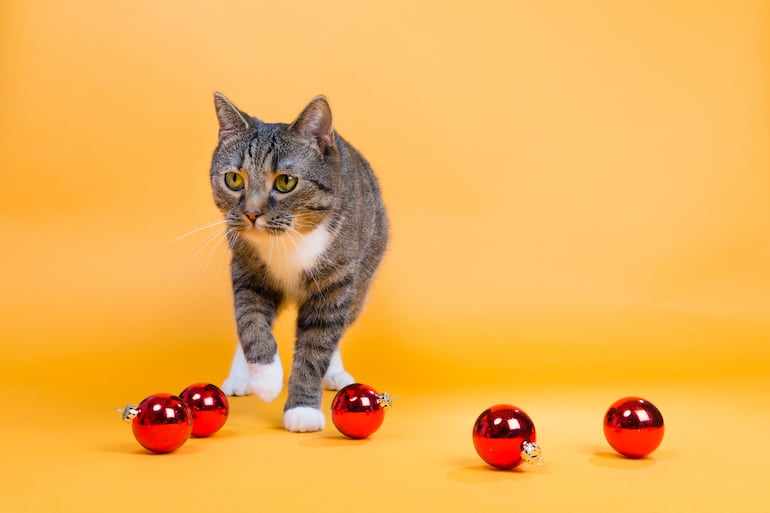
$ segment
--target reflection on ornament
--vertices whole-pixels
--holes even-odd
[[[653,452],[661,443],[664,433],[664,421],[661,413],[653,404],[646,400],[638,397],[625,397],[614,402],[609,408],[605,415],[603,428],[605,437],[609,444],[619,453],[630,458],[642,458]]]
[[[217,432],[226,422],[229,412],[229,404],[226,396],[223,391],[213,384],[205,383],[196,383],[186,388],[179,396],[189,407],[192,415],[192,435],[196,437],[207,437]]]
[[[390,395],[385,392],[380,394],[373,388],[364,384],[354,383],[339,390],[332,401],[331,410],[332,421],[337,429],[346,436],[356,439],[366,438],[379,429],[384,419],[384,409],[393,405]]]
[[[543,465],[542,452],[536,442],[536,434],[534,424],[526,413],[519,408],[506,404],[499,404],[489,408],[480,414],[474,425],[473,432],[473,439],[474,447],[481,458],[491,466],[501,469],[510,469],[520,465],[522,461],[532,464]]]
[[[123,420],[131,422],[134,436],[143,447],[155,453],[169,453],[183,445],[190,435],[192,430],[192,419],[189,407],[178,397],[167,393],[161,393],[152,395],[144,399],[138,406],[128,405],[121,411]]]

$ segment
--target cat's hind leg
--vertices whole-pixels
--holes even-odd
[[[244,396],[250,394],[249,379],[249,372],[247,364],[241,344],[238,342],[231,366],[230,372],[227,378],[222,385],[222,391],[229,396]]]
[[[339,390],[355,382],[354,378],[344,368],[339,348],[337,348],[332,355],[329,366],[324,376],[322,383],[325,389],[335,391]]]

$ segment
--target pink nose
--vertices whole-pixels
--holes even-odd
[[[248,211],[243,214],[250,220],[252,224],[256,223],[257,218],[261,216],[261,212],[254,212]]]

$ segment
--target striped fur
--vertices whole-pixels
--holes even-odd
[[[333,130],[330,107],[324,97],[315,98],[292,124],[267,124],[240,111],[222,95],[216,94],[215,102],[219,124],[219,141],[213,156],[210,174],[214,201],[225,217],[232,258],[231,268],[236,320],[240,342],[251,373],[258,372],[277,360],[277,345],[272,333],[272,325],[279,309],[287,301],[296,301],[298,308],[295,351],[289,380],[285,419],[305,416],[308,409],[319,410],[322,381],[334,356],[334,369],[344,372],[337,351],[340,338],[361,312],[370,283],[387,246],[388,222],[377,179],[365,158]],[[320,430],[318,422],[286,421],[288,430]],[[298,179],[293,190],[281,192],[276,184],[282,174]],[[243,180],[243,188],[227,186],[228,173],[237,173]]]

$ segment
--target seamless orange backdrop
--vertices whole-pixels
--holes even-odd
[[[371,4],[356,2],[54,2],[41,0],[0,5],[0,229],[2,234],[0,316],[1,378],[9,390],[33,397],[32,413],[66,402],[75,413],[183,387],[198,379],[219,382],[225,375],[235,342],[226,248],[217,229],[194,230],[220,219],[208,192],[208,164],[217,137],[212,94],[220,90],[247,112],[269,122],[292,120],[313,96],[323,93],[331,100],[337,130],[366,155],[379,175],[392,223],[392,243],[362,319],[343,341],[349,368],[359,379],[410,393],[433,394],[451,390],[605,386],[608,404],[630,384],[638,391],[651,382],[665,390],[683,383],[768,383],[770,358],[770,10],[765,2],[395,2]],[[276,326],[282,353],[291,353],[293,318],[289,310]]]

